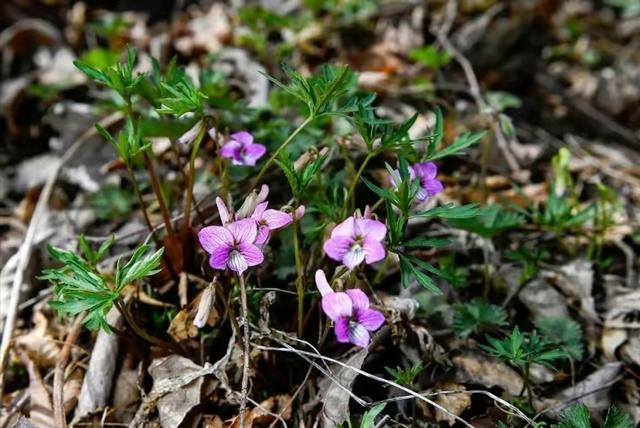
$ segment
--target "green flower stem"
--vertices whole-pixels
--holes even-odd
[[[137,335],[146,341],[162,348],[170,350],[174,352],[181,353],[180,348],[176,345],[172,343],[166,342],[151,335],[145,332],[136,322],[120,298],[115,300],[115,304],[117,308],[123,316],[127,322],[127,323]]]
[[[296,287],[298,302],[297,311],[298,337],[302,337],[304,329],[304,271],[300,248],[299,235],[300,230],[299,223],[300,222],[294,221],[294,229],[293,233],[294,245],[294,252],[297,276],[296,281]]]
[[[150,232],[152,237],[157,245],[161,246],[159,241],[154,231],[154,228],[147,213],[143,198],[133,171],[131,167],[128,164],[127,167],[128,173],[134,189],[134,193],[135,193],[146,224]]]
[[[353,179],[345,199],[345,205],[343,208],[343,213],[345,216],[347,211],[350,206],[353,208],[354,205],[353,196],[358,182],[370,160],[376,156],[377,152],[375,151],[367,154],[356,174]]]
[[[191,221],[191,208],[193,197],[193,190],[195,179],[195,160],[200,146],[206,131],[206,126],[203,124],[192,144],[192,150],[189,162],[189,169],[187,179],[187,187],[185,196],[184,211],[184,229],[186,230],[190,227]]]
[[[254,180],[251,187],[254,188],[259,184],[260,180],[274,161],[275,161],[282,150],[284,150],[303,129],[316,118],[314,115],[310,115],[310,116],[306,118],[304,122],[302,122],[277,149],[263,166]]]
[[[241,302],[241,314],[243,321],[243,364],[241,388],[241,399],[239,413],[239,426],[244,428],[245,413],[248,389],[249,368],[250,346],[249,323],[248,315],[247,294],[244,279],[242,275],[237,275],[238,283],[240,288]]]
[[[158,201],[161,212],[167,233],[168,236],[171,237],[175,234],[172,225],[170,216],[165,202],[160,184],[154,169],[152,161],[148,153],[145,151],[143,154],[143,159],[148,173],[151,180],[152,188],[155,194]]]

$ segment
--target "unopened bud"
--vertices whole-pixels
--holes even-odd
[[[203,328],[207,322],[210,313],[213,306],[215,302],[215,292],[214,285],[216,280],[214,279],[201,294],[197,312],[193,322],[194,325],[199,328]]]

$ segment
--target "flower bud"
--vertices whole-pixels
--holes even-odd
[[[201,294],[200,298],[197,312],[195,317],[193,323],[196,327],[200,328],[204,327],[207,322],[210,313],[213,306],[215,302],[215,277],[214,279]]]

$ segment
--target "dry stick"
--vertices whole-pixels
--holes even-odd
[[[25,273],[29,263],[33,245],[39,223],[45,212],[56,181],[64,165],[74,157],[85,142],[97,134],[95,127],[91,127],[76,140],[66,151],[44,185],[33,213],[33,215],[22,244],[19,250],[19,256],[11,291],[9,307],[0,345],[0,397],[2,396],[4,384],[4,371],[7,361],[7,357],[15,325],[20,296],[20,288],[23,282]],[[108,127],[122,119],[122,114],[118,112],[109,115],[98,123],[104,127]],[[0,400],[0,408],[2,408],[2,400]]]
[[[448,33],[455,19],[457,11],[457,0],[451,0],[447,3],[445,21],[437,33],[436,36],[441,45],[450,53],[462,68],[469,86],[469,91],[481,113],[488,107],[482,96],[478,80],[470,62],[453,44],[448,37]],[[511,171],[515,172],[520,170],[520,166],[508,147],[508,143],[503,133],[499,123],[495,118],[495,114],[491,114],[493,125],[493,130],[499,147]]]
[[[72,347],[81,330],[82,322],[86,314],[82,313],[76,317],[65,341],[63,347],[56,360],[56,366],[54,372],[53,395],[54,419],[58,428],[67,428],[64,406],[63,388],[64,382],[64,371],[67,364]]]
[[[259,344],[253,344],[256,348],[269,351],[285,352],[292,353],[302,356],[302,355],[306,355],[310,357],[322,359],[352,370],[361,375],[388,385],[393,386],[438,409],[444,413],[453,417],[467,427],[474,428],[475,427],[451,412],[436,402],[428,399],[422,395],[412,390],[394,382],[388,380],[369,373],[365,371],[329,357],[305,351],[300,350],[258,345]]]
[[[241,390],[240,417],[240,422],[239,427],[244,428],[246,403],[247,402],[248,386],[249,356],[250,348],[249,325],[246,289],[243,276],[238,274],[238,279],[240,288],[241,300],[241,306],[243,322],[243,364]]]

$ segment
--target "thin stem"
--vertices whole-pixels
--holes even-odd
[[[361,176],[370,160],[376,155],[376,152],[369,152],[366,156],[352,181],[345,200],[345,206],[343,210],[344,212],[348,208],[351,201],[357,185]]]
[[[67,426],[63,401],[64,373],[70,354],[72,347],[81,330],[82,322],[85,317],[85,313],[80,313],[75,319],[70,330],[63,347],[56,359],[56,364],[54,372],[53,403],[54,409],[54,419],[58,428],[66,428]]]
[[[189,169],[187,179],[187,186],[184,207],[184,229],[186,230],[190,227],[191,221],[191,208],[193,197],[193,190],[195,179],[195,162],[196,156],[204,136],[206,127],[203,124],[196,137],[193,143],[192,150],[189,162]]]
[[[250,346],[249,325],[246,289],[244,279],[242,275],[238,273],[238,280],[240,289],[241,301],[241,307],[243,322],[243,364],[241,390],[241,400],[239,414],[240,419],[239,428],[245,428],[245,413],[248,391],[249,366]]]
[[[286,146],[290,144],[297,135],[310,123],[315,119],[315,115],[311,115],[305,119],[305,121],[300,124],[278,148],[272,155],[261,169],[251,185],[252,188],[255,188],[267,170]]]
[[[303,337],[304,325],[304,271],[300,248],[299,235],[299,223],[295,220],[293,233],[294,245],[294,251],[296,270],[297,275],[296,282],[296,287],[298,303],[297,308],[297,320],[298,326],[297,331],[299,337]]]
[[[123,316],[129,325],[138,336],[150,343],[163,348],[171,350],[175,352],[181,353],[180,349],[174,344],[166,342],[151,335],[145,332],[136,322],[120,298],[115,300],[115,304],[117,308]]]
[[[151,180],[152,188],[155,194],[158,201],[167,233],[169,237],[173,237],[174,233],[169,212],[165,203],[160,184],[158,179],[155,173],[151,159],[146,151],[143,154],[144,163],[148,173]]]
[[[155,234],[153,225],[152,225],[145,207],[144,201],[141,193],[136,179],[133,171],[131,167],[128,167],[127,170],[134,189],[134,193],[135,193],[146,224],[149,230],[154,241],[158,247],[162,246]]]

